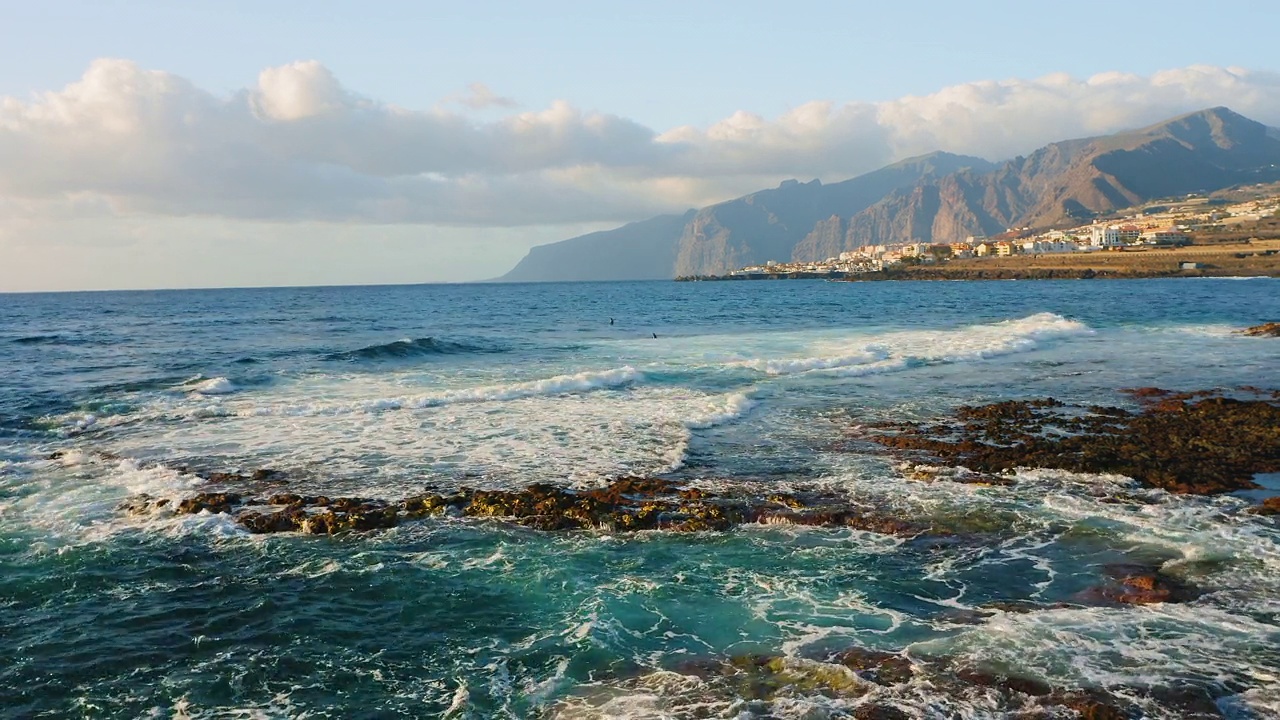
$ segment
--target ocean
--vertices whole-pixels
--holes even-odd
[[[1155,688],[1192,687],[1211,695],[1216,711],[1229,718],[1280,717],[1280,530],[1274,522],[1239,512],[1248,498],[1179,496],[1139,488],[1124,477],[1023,468],[1009,487],[912,480],[893,457],[848,441],[867,422],[930,419],[965,404],[1047,397],[1080,404],[1133,405],[1120,388],[1280,387],[1280,341],[1240,337],[1233,330],[1280,318],[1280,282],[1265,278],[1118,281],[617,283],[446,285],[0,295],[0,716],[18,718],[844,718],[873,700],[911,717],[1008,717],[1009,699],[993,686],[950,688],[923,671],[899,684],[820,680],[843,669],[826,660],[850,646],[897,655],[919,665],[984,667],[1072,690],[1100,689],[1135,703],[1146,717],[1186,717],[1151,698]],[[119,504],[141,493],[176,501],[208,486],[202,475],[282,470],[290,492],[396,500],[429,490],[521,488],[536,482],[591,489],[625,476],[669,478],[689,487],[762,493],[816,487],[901,516],[982,518],[972,536],[940,542],[845,529],[753,524],[721,532],[539,530],[500,520],[440,515],[382,530],[325,535],[250,534],[229,514],[124,513]],[[1194,581],[1204,594],[1190,602],[1104,608],[1075,602],[1112,562],[1155,563]],[[764,657],[798,680],[764,689],[705,670],[719,663],[744,668]],[[1034,612],[978,611],[1005,602],[1035,603]],[[1107,501],[1120,491],[1144,498],[1138,504]]]

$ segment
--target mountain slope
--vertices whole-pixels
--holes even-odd
[[[791,179],[776,187],[678,216],[665,216],[534,248],[502,281],[535,281],[640,279],[669,278],[682,274],[710,274],[772,259],[787,259],[818,223],[833,216],[849,216],[869,206],[897,188],[908,187],[927,176],[942,175],[967,167],[987,169],[995,166],[985,160],[946,153],[936,153],[904,161],[846,181],[825,185],[817,181],[802,184]],[[815,240],[805,247],[819,248]]]
[[[1013,227],[1048,227],[1072,224],[1155,198],[1222,189],[1238,184],[1280,180],[1280,132],[1220,107],[1186,115],[1146,128],[1108,136],[1062,141],[998,165],[976,158],[940,152],[908,160],[835,184],[787,182],[775,187],[677,216],[664,216],[535,248],[502,280],[644,279],[713,274],[771,260],[818,260],[866,245],[914,241],[954,242],[971,235],[992,235]]]
[[[1273,130],[1222,107],[1185,115],[1144,129],[1109,136],[1051,144],[1024,158],[1016,158],[983,175],[965,172],[925,180],[913,187],[898,191],[848,220],[845,230],[845,247],[904,241],[955,242],[969,235],[994,234],[1012,227],[1046,227],[1069,224],[1155,198],[1220,189],[1241,183],[1280,180],[1280,141]]]
[[[676,275],[716,274],[747,265],[785,259],[819,259],[831,256],[822,234],[814,234],[815,227],[835,217],[852,215],[870,206],[896,189],[909,187],[925,178],[948,174],[967,167],[983,170],[993,167],[987,160],[941,152],[903,161],[849,180],[827,185],[814,181],[803,184],[789,180],[777,188],[762,191],[700,210],[685,227],[681,237],[674,271]]]

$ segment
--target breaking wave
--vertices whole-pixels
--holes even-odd
[[[506,352],[505,348],[495,346],[442,340],[431,337],[413,339],[406,338],[387,343],[368,346],[355,350],[332,353],[324,356],[324,360],[329,361],[362,362],[445,355],[480,353],[497,353]]]
[[[510,400],[538,396],[571,394],[618,387],[634,383],[643,379],[643,373],[630,366],[604,371],[592,371],[556,376],[541,380],[445,391],[409,397],[379,400],[366,404],[365,408],[370,410],[433,407],[452,404]]]
[[[844,347],[827,354],[797,358],[759,358],[740,361],[733,364],[774,376],[816,372],[827,372],[844,376],[856,376],[895,371],[925,364],[967,362],[1034,350],[1047,341],[1093,333],[1086,324],[1051,313],[1039,313],[1024,318],[937,332],[910,331],[882,336],[875,342],[859,347]]]
[[[34,335],[15,338],[11,342],[15,344],[25,345],[46,344],[51,344],[61,342],[63,338],[59,335],[53,334],[47,335]]]
[[[201,395],[223,395],[235,392],[238,388],[228,379],[224,377],[213,377],[215,378],[202,379],[185,383],[182,389]]]

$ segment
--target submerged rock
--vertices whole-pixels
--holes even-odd
[[[1120,604],[1139,605],[1170,602],[1175,603],[1186,602],[1194,599],[1200,595],[1199,591],[1190,584],[1162,573],[1159,568],[1141,565],[1123,564],[1104,566],[1104,573],[1111,578],[1111,582],[1087,592],[1087,596],[1097,597]]]
[[[855,647],[838,653],[830,659],[835,662],[853,670],[858,676],[877,684],[886,686],[899,685],[910,681],[915,673],[913,663],[903,655]]]

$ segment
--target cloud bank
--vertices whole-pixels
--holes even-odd
[[[885,102],[810,102],[773,119],[742,111],[708,127],[680,127],[659,131],[629,119],[581,109],[560,100],[541,110],[515,111],[516,103],[480,84],[430,110],[412,110],[368,98],[346,87],[319,61],[299,62],[263,70],[254,86],[227,96],[209,92],[174,74],[142,68],[128,60],[96,60],[77,82],[28,99],[0,98],[0,218],[126,216],[202,217],[240,220],[515,227],[567,223],[625,221],[720,200],[791,177],[843,179],[913,155],[941,149],[999,160],[1029,151],[1048,142],[1142,126],[1184,112],[1222,104],[1264,123],[1280,125],[1280,73],[1195,65],[1144,76],[1106,72],[1083,80],[1056,74],[1038,79],[974,82]]]

